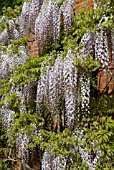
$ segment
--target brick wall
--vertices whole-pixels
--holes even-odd
[[[106,94],[110,96],[114,96],[114,64],[112,64],[110,68],[109,72],[103,71],[104,70],[99,70],[98,77],[98,88],[100,91],[100,93],[102,93]]]
[[[28,56],[38,56],[38,43],[34,34],[29,34],[28,36],[27,34],[28,42],[27,46],[28,48]]]
[[[93,1],[94,0],[76,0],[75,3],[75,10],[82,8],[85,8],[83,9],[87,10],[92,7],[94,6]]]

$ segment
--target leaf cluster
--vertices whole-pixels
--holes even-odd
[[[30,147],[34,147],[39,143],[42,150],[49,149],[52,155],[62,155],[67,159],[67,169],[73,169],[75,166],[75,169],[89,169],[86,163],[82,159],[79,150],[81,148],[85,148],[85,152],[91,153],[95,156],[100,153],[100,158],[96,164],[96,169],[109,169],[114,167],[113,160],[114,162],[114,121],[112,117],[114,110],[114,105],[113,99],[105,96],[101,96],[99,100],[91,96],[90,110],[90,114],[88,114],[88,118],[83,118],[80,116],[82,112],[78,112],[80,118],[80,122],[75,120],[76,127],[78,127],[78,133],[76,129],[72,130],[66,128],[61,132],[56,133],[49,129],[45,130],[43,117],[40,117],[39,113],[33,112],[33,108],[31,108],[24,113],[19,112],[19,108],[27,103],[23,103],[16,92],[11,94],[10,91],[12,86],[21,88],[27,85],[31,82],[37,83],[41,73],[41,66],[44,60],[46,60],[46,64],[54,65],[53,64],[57,55],[59,51],[55,50],[50,54],[40,57],[30,57],[27,62],[20,66],[16,66],[10,70],[10,74],[8,78],[4,79],[0,78],[0,99],[1,97],[0,106],[7,105],[8,108],[15,112],[13,115],[12,120],[10,125],[11,127],[8,134],[3,132],[2,133],[2,141],[4,138],[9,147],[14,147],[16,141],[16,137],[21,134],[25,133],[27,136],[31,136],[32,140]],[[105,0],[105,2],[101,1],[100,8],[96,9],[89,8],[86,12],[83,8],[76,12],[76,15],[74,19],[73,26],[71,31],[66,38],[62,37],[63,42],[62,40],[61,44],[56,46],[58,50],[62,51],[64,49],[64,54],[69,48],[74,51],[78,48],[77,52],[74,52],[75,56],[83,46],[80,42],[83,35],[89,30],[93,33],[97,30],[97,31],[102,28],[105,29],[109,29],[113,27],[113,2]],[[81,58],[77,58],[75,65],[78,69],[79,73],[90,73],[96,71],[100,66],[99,62],[93,59],[92,56],[88,56],[86,60],[84,60]],[[11,50],[17,53],[18,51],[18,47],[27,43],[27,37],[23,37],[18,40],[12,40],[11,43],[12,43]],[[15,17],[19,15],[19,11],[14,10],[13,14],[11,8],[5,9],[6,16],[10,19],[10,16]],[[38,129],[39,131],[39,137],[34,132]],[[50,61],[49,56],[52,56]],[[45,112],[48,111],[44,108]],[[62,50],[61,49],[62,45],[63,46]],[[76,123],[80,123],[77,125]],[[62,3],[63,1],[59,2]]]
[[[1,0],[0,7],[0,16],[2,16],[4,12],[4,9],[9,7],[13,9],[14,8],[16,7],[14,6],[21,6],[23,4],[24,0],[14,0],[16,1],[10,0]]]

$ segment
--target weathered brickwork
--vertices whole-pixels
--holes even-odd
[[[29,34],[31,35],[27,35],[28,41],[28,45],[27,43],[28,49],[27,52],[28,50],[28,55],[31,56],[38,56],[38,43],[34,34]]]
[[[76,10],[81,8],[85,8],[83,9],[87,10],[95,5],[93,5],[93,0],[76,0],[75,4],[75,8]]]
[[[100,93],[104,93],[111,96],[114,96],[114,64],[112,64],[109,72],[103,71],[104,70],[99,70],[98,77],[98,88],[100,91]]]

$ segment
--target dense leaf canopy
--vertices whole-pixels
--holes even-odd
[[[0,0],[0,17],[3,13],[3,8],[6,7],[6,8],[9,7],[14,8],[15,5],[23,5],[21,4],[25,1],[23,0]]]
[[[52,0],[45,1],[41,0],[33,0],[24,2],[21,14],[17,16],[16,9],[7,10],[1,20],[5,23],[0,35],[1,44],[0,59],[0,123],[1,127],[0,131],[2,135],[0,137],[0,150],[2,153],[2,160],[0,163],[0,168],[5,169],[14,169],[14,162],[22,160],[23,169],[31,169],[34,165],[34,161],[36,161],[35,167],[39,162],[41,170],[96,170],[100,169],[107,170],[113,169],[114,165],[114,102],[113,93],[108,93],[105,88],[100,93],[97,83],[97,77],[99,70],[101,70],[113,79],[113,73],[110,66],[110,58],[114,58],[114,8],[112,0],[106,0],[102,1],[96,0],[96,5],[94,9],[89,7],[87,11],[83,9],[74,12],[72,0],[66,0],[62,1]],[[30,41],[25,32],[35,34],[38,41],[39,53],[39,57],[33,56],[28,56],[27,50],[29,50],[27,45]],[[21,154],[19,150],[21,147]]]

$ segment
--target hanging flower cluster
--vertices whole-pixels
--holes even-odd
[[[14,68],[13,70],[11,69],[15,66],[19,66],[23,64],[27,61],[28,57],[26,54],[26,51],[24,47],[22,46],[19,47],[18,52],[17,54],[11,50],[11,45],[9,45],[5,53],[3,51],[0,57],[0,63],[1,61],[0,68],[0,77],[3,79],[8,79],[10,75],[11,74],[15,72]],[[17,101],[21,101],[20,105],[18,107],[18,112],[22,114],[25,114],[30,106],[30,102],[31,98],[33,101],[34,94],[33,90],[34,92],[33,86],[34,88],[34,84],[33,82],[29,83],[23,87],[19,85],[14,83],[12,78],[10,78],[9,82],[11,83],[11,87],[9,92],[9,96],[13,96],[12,95],[16,97]],[[6,99],[6,100],[4,104],[1,108],[0,111],[0,115],[4,118],[3,121],[4,127],[6,132],[10,135],[10,131],[12,127],[12,124],[16,123],[14,121],[13,115],[15,114],[15,110],[14,109],[11,105],[11,101]],[[28,149],[27,151],[26,146],[29,142],[31,137],[27,137],[25,133],[23,132],[17,137],[16,142],[16,146],[17,156],[18,154],[18,149],[21,148],[21,152],[22,160],[24,160],[26,154],[26,157],[29,156]],[[4,100],[4,96],[2,96],[1,100],[5,101]],[[6,98],[8,97],[6,96],[5,96]]]
[[[76,113],[80,106],[82,113],[87,113],[89,113],[90,95],[90,72],[83,72],[83,74],[80,74],[75,64],[77,58],[81,58],[81,59],[86,61],[89,57],[93,57],[100,62],[103,69],[109,66],[109,57],[107,34],[106,30],[102,29],[93,33],[89,31],[86,32],[81,39],[80,44],[81,48],[79,53],[74,54],[74,52],[70,49],[68,49],[67,55],[63,57],[62,54],[58,54],[54,59],[51,55],[50,61],[45,61],[42,65],[40,78],[37,85],[36,103],[37,111],[41,112],[41,117],[44,113],[43,106],[46,106],[48,111],[52,117],[59,116],[60,112],[62,112],[64,119],[64,128],[74,129],[74,121],[80,117]],[[18,39],[21,35],[32,32],[33,33],[35,32],[38,42],[39,50],[39,54],[42,55],[44,51],[48,49],[48,45],[49,46],[53,44],[55,49],[56,44],[60,41],[61,37],[61,31],[63,31],[66,36],[68,32],[71,29],[74,15],[73,6],[73,0],[64,0],[63,2],[52,0],[43,1],[43,0],[29,0],[24,2],[21,15],[18,21],[20,26],[20,30],[18,32],[12,19],[9,22],[9,28],[6,29],[1,33],[0,38],[4,43],[9,44],[11,39]],[[26,62],[27,58],[26,52],[24,48],[20,46],[20,50],[19,54],[13,54],[10,49],[9,52],[7,48],[7,53],[3,53],[0,57],[1,62],[0,67],[0,76],[3,78],[7,78],[9,71],[12,67],[20,65]],[[59,169],[65,169],[66,164],[66,160],[60,156],[51,156],[51,155],[47,148],[44,152],[42,162],[42,170]],[[21,88],[12,85],[10,95],[15,92],[17,93],[23,104],[19,109],[22,114],[26,113],[27,109],[25,105],[29,106],[29,99],[31,98],[33,91],[33,87],[32,83],[31,83]],[[5,126],[9,127],[10,122],[13,121],[12,116],[15,113],[8,107],[8,103],[6,103],[6,107],[2,107],[1,113],[4,117]],[[16,143],[18,148],[21,144],[22,152],[22,156],[28,154],[27,149],[24,147],[29,143],[29,139],[25,134],[21,134],[17,139]],[[91,170],[94,162],[90,163],[90,159],[87,153],[87,156],[84,150],[80,148],[80,152],[82,157],[84,161],[89,162]],[[114,60],[114,28],[113,30],[111,30],[112,57]],[[84,117],[84,114],[81,116]]]
[[[33,1],[27,0],[29,1],[24,2],[22,9],[21,15],[20,18],[20,30],[21,34],[26,34],[32,32],[34,35],[35,30],[34,32],[35,28],[35,21],[40,11],[43,1],[44,0],[31,0]]]
[[[42,170],[52,170],[50,169],[56,170],[54,169],[59,170],[65,170],[66,165],[66,161],[64,157],[61,155],[57,156],[56,154],[56,156],[52,156],[50,152],[49,152],[47,149],[44,153],[42,161]]]
[[[112,49],[112,60],[114,63],[114,29],[112,29],[111,33],[111,37]]]
[[[9,72],[14,66],[18,66],[26,62],[27,61],[27,57],[25,49],[25,47],[21,46],[19,47],[18,52],[19,53],[15,53],[11,50],[12,46],[10,44],[5,52],[1,52],[0,61],[1,59],[0,70],[0,76],[4,78],[8,76]]]
[[[107,38],[106,31],[105,33],[102,29],[100,33],[96,33],[96,37],[95,48],[95,56],[96,60],[99,60],[103,68],[106,66],[107,67],[109,63],[109,59],[108,48]]]
[[[50,65],[46,66],[45,71],[44,73],[44,70],[42,70],[41,77],[40,81],[38,82],[37,93],[37,101],[38,105],[42,104],[42,102],[47,104],[49,108],[51,111],[51,115],[57,114],[60,112],[58,111],[63,109],[62,108],[60,109],[62,101],[65,101],[65,113],[66,111],[65,117],[66,127],[72,128],[74,121],[74,114],[76,110],[77,98],[78,97],[77,94],[77,70],[74,64],[75,64],[75,58],[73,54],[72,55],[71,50],[69,50],[65,58],[62,58],[62,56],[60,54],[57,58],[52,66]]]
[[[68,33],[66,32],[71,28],[73,20],[73,14],[74,16],[73,9],[73,1],[71,0],[65,0],[62,4],[62,6],[59,2],[59,1],[50,0],[48,1],[44,2],[41,8],[41,10],[37,18],[36,17],[35,28],[35,33],[37,37],[39,45],[39,53],[42,54],[43,52],[47,47],[47,46],[53,44],[53,42],[56,46],[56,44],[60,39],[60,33],[63,26],[64,26],[64,33]],[[51,44],[50,43],[51,41]]]
[[[22,35],[27,32],[29,31],[29,21],[30,7],[30,1],[26,1],[28,2],[24,2],[22,9],[21,15],[20,18],[20,31]]]
[[[11,39],[18,39],[20,36],[19,30],[18,30],[16,25],[14,24],[17,23],[18,23],[18,19],[14,19],[16,20],[9,20],[7,24],[7,26],[4,30],[0,35],[0,41],[4,43],[9,45],[11,43]]]
[[[21,65],[27,61],[27,56],[25,52],[25,48],[21,46],[19,50],[19,53],[17,54],[13,53],[10,48],[11,48],[11,45],[8,46],[10,47],[8,47],[6,52],[1,54],[0,59],[1,62],[0,67],[0,77],[4,79],[10,78],[9,77],[9,76],[12,72],[12,68],[15,66],[17,66]],[[5,102],[5,108],[3,105],[1,109],[1,114],[4,115],[4,121],[7,126],[8,128],[12,119],[12,116],[10,115],[14,114],[14,111],[10,109],[9,103]],[[22,97],[22,93],[21,92],[18,88],[19,87],[14,88],[16,87],[12,84],[12,86],[9,93],[10,93],[11,96],[15,91],[18,95]],[[12,82],[12,80],[9,81]]]

